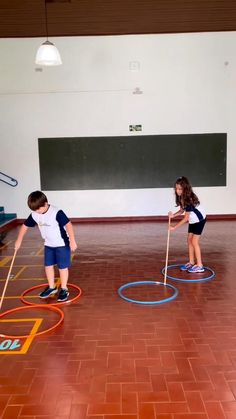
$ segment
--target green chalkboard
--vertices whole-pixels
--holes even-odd
[[[226,168],[227,134],[223,133],[203,134],[166,135],[110,137],[57,138],[38,138],[41,185],[41,190],[78,190],[111,189],[160,188],[172,187],[176,178],[182,175],[187,176],[194,186],[226,186]]]

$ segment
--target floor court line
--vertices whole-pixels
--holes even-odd
[[[19,298],[20,300],[21,296],[5,296],[4,299],[15,299]],[[60,283],[60,278],[55,278],[55,284],[58,288],[60,286],[61,282]],[[38,295],[31,295],[33,296],[27,295],[27,298],[33,299],[34,298],[38,298]],[[45,281],[45,278],[44,278],[39,279]],[[29,278],[29,280],[32,280],[32,278]],[[1,299],[1,294],[0,297]],[[34,279],[35,281],[35,278]]]
[[[4,245],[0,247],[1,250],[5,248],[10,244],[13,242],[11,241],[8,242],[4,244]]]
[[[44,252],[44,246],[43,246],[37,251],[39,252],[36,252],[35,256],[42,256]]]
[[[36,278],[30,277],[32,278],[17,278],[17,281],[22,281],[20,280],[25,281],[45,281],[46,278],[44,277]],[[5,279],[0,279],[0,282],[4,282],[7,280]],[[13,277],[11,280],[10,278],[10,282],[13,282],[14,281]]]
[[[21,273],[28,267],[26,265],[22,267],[12,279],[12,281],[16,280]]]
[[[4,300],[16,299],[20,299],[22,297],[20,296],[6,296],[8,297],[4,297]],[[38,295],[35,295],[31,296],[27,296],[27,298],[32,298],[30,299],[37,298],[38,298]]]
[[[43,320],[43,318],[25,318],[21,319],[4,319],[0,320],[0,322],[4,323],[25,322],[34,322],[34,324],[32,328],[21,349],[22,350],[16,351],[7,351],[9,350],[4,351],[0,351],[0,355],[3,354],[3,355],[8,354],[14,355],[21,354],[26,354],[41,324]]]
[[[7,264],[10,260],[11,262],[12,256],[7,256],[3,258],[0,263],[0,267],[5,267],[6,263]]]
[[[35,267],[42,267],[42,264],[36,264],[34,265],[26,265],[26,267],[28,268]],[[17,263],[14,263],[14,267],[20,267],[25,266],[25,265],[21,264],[18,265]],[[7,267],[11,264],[9,263],[9,265],[5,265],[5,264],[1,266],[1,261],[0,263],[0,267]],[[9,262],[10,262],[8,259],[7,263]],[[25,256],[28,257],[30,256]],[[12,258],[11,256],[10,259]]]

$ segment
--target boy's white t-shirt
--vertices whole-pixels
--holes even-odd
[[[25,220],[24,225],[27,227],[33,227],[36,225],[38,225],[40,232],[46,246],[53,247],[69,246],[69,238],[66,231],[65,226],[70,221],[64,212],[56,207],[49,204],[48,210],[44,213],[40,214],[34,211],[31,213],[29,217]]]

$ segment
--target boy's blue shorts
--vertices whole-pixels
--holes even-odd
[[[64,269],[70,267],[71,263],[71,251],[69,246],[55,247],[53,247],[45,246],[44,251],[44,258],[45,266],[52,266],[57,265],[58,269]]]

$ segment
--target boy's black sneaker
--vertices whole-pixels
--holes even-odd
[[[47,298],[51,295],[56,294],[58,291],[57,287],[54,288],[50,288],[48,285],[39,295],[39,296],[41,299],[45,299]]]
[[[64,289],[62,287],[59,293],[57,301],[60,302],[66,301],[68,299],[69,293],[68,289]]]

